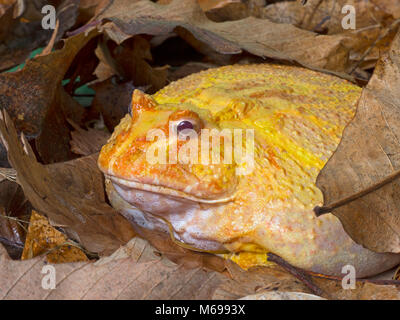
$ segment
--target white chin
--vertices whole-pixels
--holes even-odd
[[[123,199],[130,204],[143,211],[150,212],[153,214],[162,216],[167,215],[170,213],[185,212],[199,206],[197,203],[183,199],[179,199],[156,193],[150,191],[146,191],[138,189],[126,188],[116,184],[113,185],[116,191],[121,197]]]
[[[193,225],[192,218],[198,210],[202,210],[199,204],[194,202],[183,199],[177,199],[151,192],[135,189],[127,189],[110,182],[112,190],[108,189],[109,197],[112,206],[116,209],[126,218],[135,224],[147,229],[158,230],[170,233],[169,226],[163,219],[169,221],[174,230],[173,231],[175,239],[188,244],[199,249],[212,251],[221,249],[222,245],[218,242],[202,238],[202,232]]]

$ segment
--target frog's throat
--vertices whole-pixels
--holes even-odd
[[[215,204],[231,202],[235,199],[235,193],[229,196],[224,198],[214,199],[205,199],[194,196],[181,191],[162,186],[147,184],[115,177],[110,175],[105,175],[106,178],[110,179],[112,183],[124,187],[151,192],[168,196],[176,198],[183,199],[195,202],[209,204]]]

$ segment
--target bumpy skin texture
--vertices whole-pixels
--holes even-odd
[[[354,265],[358,277],[372,275],[390,268],[400,261],[400,255],[374,253],[354,243],[345,232],[337,218],[329,214],[316,218],[312,209],[323,202],[322,194],[315,184],[316,177],[339,143],[344,127],[353,117],[361,89],[345,80],[301,68],[263,64],[255,65],[229,66],[197,73],[169,85],[151,97],[135,90],[132,99],[132,116],[127,115],[115,130],[107,145],[102,148],[98,162],[107,179],[107,191],[112,205],[124,215],[149,228],[168,230],[166,220],[173,229],[175,238],[196,248],[213,251],[223,249],[231,251],[227,256],[246,268],[258,264],[266,264],[266,251],[274,252],[295,266],[325,274],[340,275],[343,265]],[[193,119],[203,128],[238,128],[255,130],[255,168],[250,174],[239,176],[235,174],[238,165],[182,164],[149,164],[145,155],[153,143],[145,140],[148,129],[159,128],[167,134],[169,120]],[[186,142],[179,142],[178,150],[184,146]]]

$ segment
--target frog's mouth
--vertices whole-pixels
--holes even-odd
[[[138,190],[148,192],[173,198],[178,199],[182,199],[194,202],[208,204],[219,204],[229,202],[235,199],[235,194],[230,195],[226,197],[215,199],[208,199],[200,198],[182,191],[177,190],[163,186],[150,184],[119,178],[109,175],[105,175],[113,184],[118,186],[124,189]]]

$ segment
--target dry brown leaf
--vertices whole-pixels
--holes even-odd
[[[73,156],[69,149],[69,128],[65,118],[70,118],[79,123],[83,114],[83,108],[66,93],[61,83],[64,76],[79,50],[91,39],[97,35],[93,32],[87,36],[83,34],[67,39],[63,48],[44,56],[39,56],[28,62],[26,66],[21,71],[0,74],[0,106],[9,112],[19,131],[23,131],[29,138],[36,138],[36,148],[43,161],[47,163],[72,159]]]
[[[260,16],[264,6],[266,5],[266,0],[249,0],[245,1],[239,0],[197,0],[202,9],[210,19],[217,22],[239,20],[250,16],[254,16],[256,17]]]
[[[343,289],[342,284],[340,280],[331,280],[324,278],[314,279],[315,283],[319,286],[326,292],[330,293],[330,298],[334,299],[343,300],[400,300],[400,281],[382,281],[380,284],[378,280],[374,283],[373,281],[356,281],[355,289]]]
[[[356,21],[356,27],[358,30],[375,26],[382,27],[389,24],[395,19],[400,18],[400,2],[391,0],[371,0],[367,1],[361,0],[326,0],[322,1],[318,0],[309,0],[306,5],[301,5],[300,1],[283,1],[268,5],[261,13],[261,17],[266,18],[278,23],[289,23],[304,29],[312,31],[323,31],[329,34],[334,34],[341,33],[345,31],[342,26],[342,19],[347,15],[342,13],[342,8],[346,5],[351,5],[355,7]]]
[[[8,180],[12,182],[16,182],[16,171],[12,168],[8,168],[0,167],[0,182],[5,181],[3,180]]]
[[[14,7],[12,6],[7,8],[4,14],[0,16],[0,70],[6,70],[23,62],[29,55],[31,51],[45,44],[51,36],[52,31],[44,30],[43,29],[40,22],[33,22],[23,23],[18,19],[14,19]]]
[[[164,256],[175,263],[191,269],[196,268],[202,268],[219,272],[229,276],[230,280],[221,284],[217,289],[213,295],[213,299],[238,299],[244,296],[270,291],[315,293],[303,281],[296,277],[281,266],[276,265],[268,267],[257,267],[246,271],[242,269],[236,264],[211,254],[196,252],[183,248],[174,243],[166,233],[136,227],[135,229],[141,237],[145,239]],[[356,282],[356,288],[351,290],[343,289],[340,278],[334,278],[318,275],[312,275],[311,280],[324,298],[335,299],[369,299],[369,297],[377,299],[400,299],[400,294],[398,288],[400,285],[400,281],[370,280],[361,280]]]
[[[29,222],[29,218],[31,210],[31,206],[24,195],[20,186],[14,182],[6,180],[0,182],[0,243],[2,243],[8,251],[10,256],[15,259],[20,258],[22,251]]]
[[[398,171],[400,167],[400,92],[398,84],[400,83],[400,33],[398,33],[389,51],[382,59],[378,65],[367,87],[364,89],[358,105],[356,116],[345,130],[340,144],[335,153],[318,176],[317,185],[323,191],[325,205],[329,207],[319,211],[333,209],[332,213],[340,219],[345,229],[355,241],[374,251],[400,253],[400,183]],[[341,205],[336,202],[354,195],[353,200]],[[386,184],[376,185],[390,177]],[[362,192],[371,188],[368,193]]]
[[[68,30],[74,26],[77,20],[79,12],[80,0],[63,0],[61,4],[56,8],[57,15],[57,19],[59,22],[59,31],[58,29],[55,42],[59,41]]]
[[[51,291],[43,290],[40,285],[42,276],[40,272],[44,264],[44,259],[39,257],[30,260],[18,262],[9,260],[1,246],[0,249],[0,266],[5,276],[0,279],[0,297],[8,299],[18,298],[73,299],[202,299],[242,297],[248,293],[253,294],[259,286],[272,279],[273,283],[272,289],[279,287],[281,282],[286,283],[281,287],[291,290],[306,290],[303,285],[295,280],[292,276],[275,270],[269,277],[260,278],[260,275],[241,275],[247,273],[232,263],[228,263],[231,274],[241,273],[236,280],[214,271],[207,271],[200,267],[189,268],[181,264],[176,264],[161,256],[144,240],[136,237],[109,257],[105,257],[94,263],[75,263],[63,264],[55,266],[57,283],[56,289]],[[235,288],[232,294],[225,290]]]
[[[169,81],[175,81],[182,78],[187,76],[193,73],[196,73],[210,68],[214,68],[218,66],[217,65],[209,63],[195,62],[188,62],[175,70],[171,71],[168,77]]]
[[[394,20],[399,18],[400,2],[394,2],[390,0],[378,1],[369,1],[357,0],[350,3],[348,0],[329,0],[325,1],[311,0],[303,7],[300,2],[286,1],[280,2],[267,6],[260,15],[260,17],[269,19],[274,22],[281,23],[289,23],[306,30],[330,34],[341,34],[348,37],[343,43],[349,50],[350,68],[346,70],[349,74],[357,66],[364,70],[373,68],[382,53],[387,50],[396,33],[396,28],[388,30]],[[356,30],[344,30],[342,26],[342,19],[347,15],[342,13],[342,8],[349,4],[354,6],[356,15],[355,19],[356,23]]]
[[[141,228],[134,224],[135,230],[139,236],[146,240],[163,255],[175,263],[190,268],[204,268],[219,272],[224,272],[226,268],[226,260],[218,256],[212,254],[197,252],[184,248],[176,244],[171,238],[169,234],[163,232]]]
[[[153,253],[151,247],[143,240],[137,238],[130,241],[127,246],[120,249],[110,257],[103,258],[96,263],[81,262],[55,265],[57,286],[55,290],[45,290],[41,288],[42,268],[45,264],[45,259],[40,257],[25,261],[13,261],[8,258],[4,248],[0,247],[0,267],[2,274],[0,281],[0,298],[5,299],[110,299],[209,299],[219,284],[227,278],[223,275],[213,272],[208,272],[201,269],[187,269]]]
[[[6,38],[14,26],[16,22],[14,19],[14,14],[15,4],[16,0],[12,0],[14,1],[8,1],[5,3],[0,3],[0,41],[3,42]]]
[[[78,12],[78,4],[79,0],[49,1],[33,0],[28,1],[18,1],[18,4],[23,4],[22,8],[17,8],[10,7],[4,15],[0,17],[0,70],[5,70],[22,63],[27,59],[32,50],[45,45],[50,40],[53,33],[52,30],[44,30],[41,24],[42,17],[41,8],[46,4],[51,4],[56,6],[57,18],[60,26],[54,36],[54,42],[59,41],[66,31],[74,25],[76,21]],[[16,17],[16,11],[23,11],[22,18]]]
[[[45,254],[48,262],[51,263],[60,263],[84,261],[88,261],[88,259],[84,252],[76,246],[71,243],[69,243],[67,237],[62,233],[50,225],[49,221],[43,216],[33,210],[30,220],[28,231],[25,242],[24,248],[22,253],[21,260],[26,260],[40,255]]]
[[[244,271],[232,263],[227,263],[231,276],[212,271],[207,271],[201,268],[188,268],[182,265],[173,263],[157,253],[146,241],[136,237],[112,255],[101,259],[95,263],[91,262],[80,262],[54,265],[56,273],[56,288],[52,290],[42,289],[41,282],[44,276],[41,272],[43,267],[47,264],[44,257],[38,257],[23,261],[12,261],[0,244],[0,267],[2,274],[0,281],[0,299],[186,299],[236,299],[263,292],[297,292],[302,295],[309,293],[306,287],[292,276],[280,270],[269,268],[260,268],[252,272]],[[357,283],[357,290],[342,290],[339,281],[323,279],[316,279],[326,288],[332,290],[331,298],[338,299],[400,299],[399,291],[392,285],[385,286],[368,283]]]
[[[106,22],[101,28],[112,39],[119,44],[136,34],[165,35],[174,32],[186,40],[200,52],[209,53],[209,47],[221,54],[237,54],[244,50],[258,56],[295,61],[304,65],[338,71],[343,71],[347,68],[349,48],[345,46],[344,41],[348,39],[348,35],[338,35],[326,36],[299,29],[289,24],[277,24],[265,19],[259,19],[252,17],[236,21],[230,21],[219,23],[213,22],[207,18],[195,0],[182,1],[176,0],[167,5],[159,5],[146,0],[131,1],[125,0],[114,1],[97,19],[106,19],[111,22]]]
[[[242,298],[239,300],[325,300],[324,298],[314,295],[304,293],[300,292],[276,292],[266,291],[268,292],[263,292],[252,295],[249,295]]]
[[[148,91],[155,92],[157,91],[166,85],[168,70],[168,66],[152,68],[149,63],[152,59],[150,48],[150,43],[144,38],[140,36],[136,36],[124,42],[122,46],[116,49],[116,61],[123,71],[122,75],[126,79],[132,79],[135,86],[150,86]]]
[[[160,67],[152,67],[149,63],[152,59],[152,55],[150,49],[150,43],[144,37],[136,36],[125,41],[120,45],[111,49],[106,42],[101,42],[96,50],[96,56],[100,59],[100,63],[96,68],[95,73],[100,81],[105,80],[114,75],[118,76],[120,80],[131,80],[135,86],[148,86],[151,92],[155,92],[165,86],[167,81],[168,66]]]
[[[92,105],[93,109],[101,114],[107,128],[112,132],[114,128],[127,113],[131,102],[132,93],[135,87],[132,82],[118,83],[112,78],[91,85],[91,88],[95,90],[96,93]]]
[[[63,226],[70,238],[75,240],[88,250],[102,254],[109,254],[132,238],[134,233],[129,222],[105,202],[103,176],[96,166],[97,154],[67,162],[44,166],[38,163],[29,144],[23,134],[21,138],[24,146],[22,146],[14,126],[7,113],[3,110],[1,114],[0,129],[2,139],[8,150],[9,161],[17,172],[17,178],[26,196],[36,210],[45,214],[53,225]]]
[[[72,121],[68,121],[74,128],[76,130],[71,132],[71,151],[77,154],[87,156],[99,152],[101,148],[107,141],[110,136],[110,133],[104,130],[100,130],[92,128],[88,128],[88,131],[81,128],[76,124]]]

